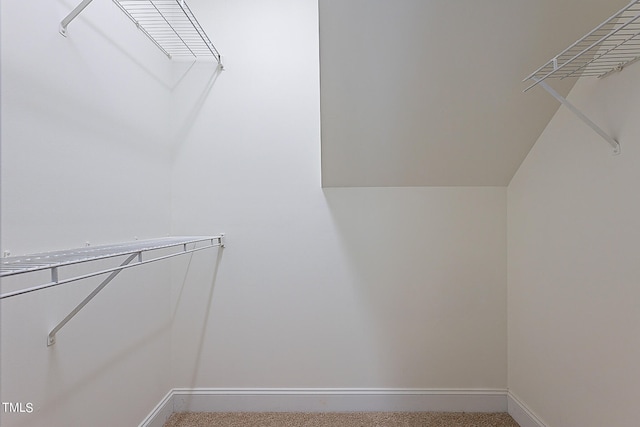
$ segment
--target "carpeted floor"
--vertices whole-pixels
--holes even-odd
[[[372,413],[174,413],[163,427],[246,427],[250,426],[263,427],[520,427],[507,413],[439,413],[425,412],[421,413],[383,412]]]

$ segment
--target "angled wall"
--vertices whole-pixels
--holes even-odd
[[[638,189],[640,178],[640,121],[640,66],[636,64],[605,79],[585,79],[578,81],[568,99],[621,142],[622,154],[613,157],[609,145],[567,110],[561,107],[512,180],[508,189],[508,231],[509,389],[550,427],[597,427],[606,425],[628,427],[637,425],[637,400],[640,381],[640,340],[637,330],[640,320],[638,307],[640,275],[638,244],[640,240],[640,200]]]

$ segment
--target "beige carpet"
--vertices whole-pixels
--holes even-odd
[[[378,413],[179,413],[173,414],[164,427],[245,427],[249,426],[268,427],[433,427],[520,427],[507,413],[400,413],[376,412]]]

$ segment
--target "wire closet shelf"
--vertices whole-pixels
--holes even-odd
[[[0,299],[13,297],[92,277],[110,273],[100,284],[61,321],[50,331],[47,337],[47,346],[53,346],[56,341],[56,334],[72,319],[124,269],[159,261],[181,255],[216,247],[224,248],[224,233],[217,236],[202,236],[170,237],[117,244],[41,253],[29,255],[2,258],[0,273],[0,277],[5,277],[48,270],[52,278],[47,283],[27,288],[0,294]],[[94,268],[88,273],[77,275],[62,279],[59,275],[59,270],[63,267],[103,260],[112,258],[126,258],[117,266],[105,269]],[[164,251],[158,254],[159,249]]]
[[[525,92],[548,78],[555,78],[562,79],[570,77],[595,76],[602,78],[640,60],[640,0],[634,0],[622,9],[528,76],[524,81],[533,80],[532,84],[526,88]]]
[[[136,241],[128,243],[116,244],[48,252],[19,256],[1,258],[0,271],[0,278],[46,270],[50,271],[51,280],[47,283],[24,289],[0,294],[0,299],[16,296],[116,271],[118,272],[124,269],[214,247],[224,247],[224,234],[216,236],[197,236],[169,237]],[[133,256],[127,263],[111,268],[95,270],[85,274],[73,276],[64,279],[60,277],[59,272],[61,268],[74,265],[124,256]],[[170,254],[148,256],[161,249],[173,250]]]
[[[601,78],[623,69],[627,66],[640,60],[640,0],[633,0],[626,6],[524,79],[532,82],[524,91],[539,85],[557,100],[565,106],[611,145],[614,154],[620,154],[620,146],[619,142],[590,119],[570,102],[551,87],[545,80],[550,79],[562,79],[572,77],[595,76]]]
[[[187,4],[184,0],[113,0],[114,2],[162,52],[170,58],[183,56],[204,57],[213,57],[220,63],[220,54],[211,41]]]
[[[191,57],[200,58],[214,58],[221,66],[221,55],[209,38],[192,11],[184,0],[112,0],[119,9],[134,22],[139,29],[169,58]],[[68,24],[94,0],[84,0],[60,22],[60,33],[66,37]]]

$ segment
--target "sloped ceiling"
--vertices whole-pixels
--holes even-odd
[[[539,87],[523,94],[523,78],[629,2],[621,0],[320,0],[321,123],[323,186],[505,186],[560,105]],[[552,82],[559,92],[566,95],[575,81]]]

